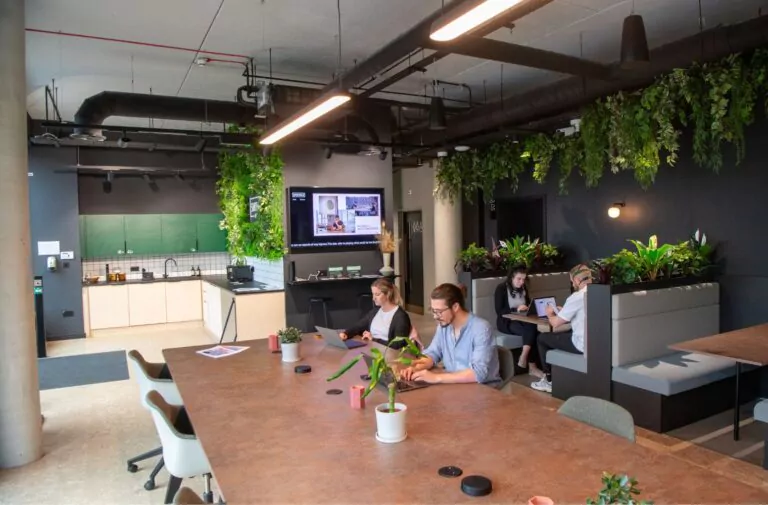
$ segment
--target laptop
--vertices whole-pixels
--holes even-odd
[[[543,297],[534,299],[530,307],[527,315],[533,316],[534,315],[539,318],[544,319],[548,318],[546,311],[546,306],[551,305],[554,309],[557,314],[557,306],[555,297],[549,296],[551,297]]]
[[[426,387],[432,384],[428,383],[428,382],[416,380],[407,380],[399,379],[396,384],[397,393],[405,392]],[[392,380],[389,373],[380,376],[378,385],[385,389],[388,389],[388,385]],[[362,353],[363,358],[367,366],[369,370],[374,360],[369,354]]]
[[[365,346],[365,342],[353,340],[342,340],[337,330],[316,326],[317,331],[328,344],[343,349],[353,349]]]

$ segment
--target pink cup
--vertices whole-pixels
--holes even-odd
[[[365,386],[361,386],[351,386],[349,392],[350,390],[350,404],[351,408],[356,409],[362,409],[365,405],[365,401],[363,397],[363,394],[365,390]]]
[[[269,339],[269,341],[268,345],[271,352],[275,352],[279,351],[280,347],[279,345],[278,336],[273,334],[274,335],[269,335],[268,341]]]
[[[554,503],[552,499],[548,497],[538,496],[534,496],[528,500],[528,505],[554,505]]]

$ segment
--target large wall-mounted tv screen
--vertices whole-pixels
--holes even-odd
[[[292,253],[353,249],[375,249],[378,244],[375,236],[381,233],[384,216],[384,188],[340,188],[290,187],[288,191],[288,206],[290,218],[289,247]]]

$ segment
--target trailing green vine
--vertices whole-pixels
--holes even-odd
[[[254,150],[234,152],[223,152],[220,156],[220,177],[217,183],[217,192],[224,217],[222,228],[227,229],[228,251],[239,261],[248,256],[272,260],[281,258],[284,253],[284,213],[283,162],[277,149],[266,155]],[[255,214],[252,222],[250,207],[252,202],[255,206]]]
[[[703,64],[694,63],[689,69],[678,69],[659,77],[645,89],[628,92],[621,92],[597,100],[583,109],[579,131],[569,137],[558,131],[552,134],[538,133],[524,140],[524,150],[506,140],[479,151],[459,153],[442,159],[438,168],[436,193],[453,200],[460,195],[471,202],[478,189],[489,198],[499,182],[509,180],[513,190],[517,189],[521,174],[528,170],[535,181],[544,184],[554,161],[559,165],[559,193],[566,193],[568,182],[575,168],[579,169],[587,187],[596,187],[608,165],[613,173],[630,170],[642,188],[647,189],[654,183],[662,162],[672,167],[678,159],[680,127],[692,128],[693,161],[700,166],[718,172],[723,166],[722,145],[731,143],[735,148],[736,165],[740,164],[745,155],[745,128],[754,122],[757,103],[768,115],[768,49],[757,49],[749,57],[734,53],[718,62]]]

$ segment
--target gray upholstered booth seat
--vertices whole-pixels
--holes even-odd
[[[761,400],[755,405],[754,410],[754,419],[764,423],[768,423],[768,400]]]
[[[735,374],[735,369],[733,361],[721,358],[686,352],[678,352],[661,357],[613,368],[612,373],[613,381],[642,389],[666,396],[670,396],[728,378]]]
[[[504,347],[508,349],[517,349],[523,347],[523,340],[521,336],[517,335],[509,334],[497,331],[495,334],[496,344],[497,345]]]
[[[586,355],[571,353],[559,350],[551,350],[547,352],[547,362],[551,365],[558,366],[586,374],[587,372],[587,364]]]

